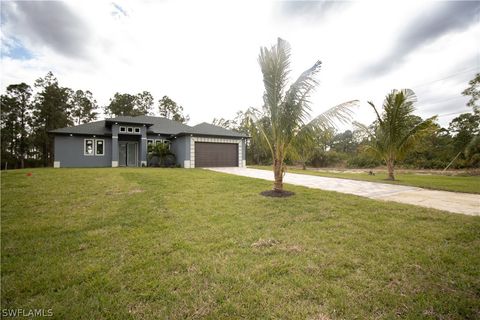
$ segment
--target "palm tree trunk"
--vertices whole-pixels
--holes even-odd
[[[385,162],[387,163],[388,177],[387,179],[392,181],[395,180],[394,173],[394,160],[389,159]]]
[[[274,159],[274,169],[273,167],[274,173],[274,185],[273,190],[277,192],[279,192],[283,191],[283,178],[282,161],[278,159]]]

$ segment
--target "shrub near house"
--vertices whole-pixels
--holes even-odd
[[[157,167],[176,167],[176,158],[174,153],[170,149],[169,143],[162,143],[155,145],[150,145],[148,148],[148,166]]]

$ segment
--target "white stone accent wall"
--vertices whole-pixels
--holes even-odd
[[[229,139],[221,138],[199,137],[191,137],[190,146],[190,162],[188,167],[187,167],[185,162],[185,168],[195,168],[195,142],[199,142],[222,143],[230,143],[237,144],[238,146],[238,166],[240,167],[244,167],[245,162],[243,158],[242,160],[243,155],[242,144],[242,139]]]
[[[60,161],[54,161],[54,168],[60,168]]]
[[[112,161],[112,167],[118,167],[118,161]]]

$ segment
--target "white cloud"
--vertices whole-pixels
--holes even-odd
[[[387,74],[377,77],[355,78],[355,74],[373,62],[381,60],[396,44],[398,34],[407,28],[415,28],[408,23],[417,13],[438,5],[437,3],[399,3],[360,2],[314,11],[279,11],[279,2],[259,2],[161,1],[143,2],[115,1],[121,10],[110,2],[94,1],[66,2],[67,7],[82,21],[87,24],[82,56],[68,55],[54,47],[29,40],[29,34],[19,34],[14,21],[6,21],[2,27],[2,38],[16,36],[35,57],[29,60],[18,60],[3,56],[1,60],[2,76],[2,91],[8,84],[24,81],[30,83],[52,70],[64,86],[92,91],[100,105],[105,105],[115,92],[136,93],[145,90],[150,91],[158,101],[165,94],[183,105],[193,124],[219,117],[231,118],[239,110],[261,106],[263,89],[260,70],[257,61],[260,46],[271,46],[279,35],[292,44],[292,79],[319,59],[323,62],[319,87],[313,98],[313,115],[346,100],[359,99],[363,102],[356,116],[357,120],[367,123],[373,121],[373,114],[366,104],[367,99],[380,104],[387,93],[394,88],[419,86],[417,92],[419,97],[418,112],[422,116],[468,110],[460,93],[474,73],[480,71],[478,44],[480,29],[479,22],[466,29],[448,33],[424,46],[417,48]],[[468,69],[472,69],[442,81],[435,81]],[[446,125],[451,117],[441,117],[441,124]]]

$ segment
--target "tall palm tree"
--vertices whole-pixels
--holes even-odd
[[[256,117],[267,121],[256,121],[260,131],[271,153],[273,161],[274,185],[273,190],[279,192],[283,191],[283,178],[285,171],[284,159],[293,141],[305,126],[317,128],[325,128],[334,125],[335,120],[345,121],[351,118],[351,107],[356,105],[357,101],[351,101],[332,108],[308,122],[310,109],[310,96],[317,83],[316,76],[320,69],[322,63],[318,60],[312,67],[303,72],[297,80],[287,89],[288,78],[290,71],[290,45],[284,40],[279,38],[276,45],[270,48],[262,47],[258,60],[262,71],[265,90],[263,99],[264,104],[262,109]]]
[[[362,124],[355,122],[355,126],[365,133],[370,138],[370,144],[366,146],[366,149],[381,159],[384,160],[387,166],[389,180],[395,180],[394,171],[395,162],[402,159],[406,153],[418,140],[422,135],[433,128],[433,123],[437,116],[418,121],[419,117],[412,115],[415,110],[414,105],[417,101],[415,93],[409,89],[403,89],[401,90],[392,90],[386,97],[383,103],[383,114],[380,114],[375,106],[372,102],[368,102],[370,106],[374,109],[376,116],[376,123],[373,130]]]

